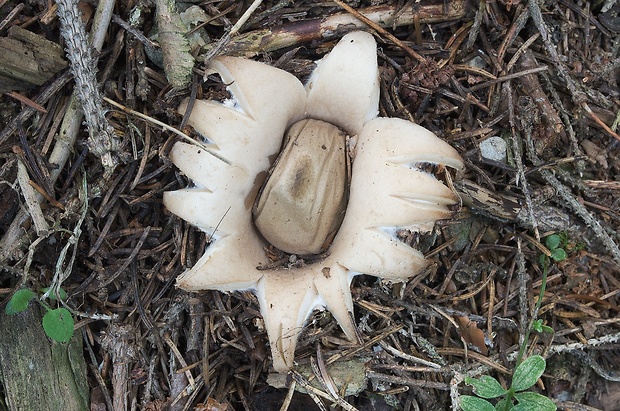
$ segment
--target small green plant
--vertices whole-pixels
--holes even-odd
[[[548,333],[552,333],[554,332],[553,328],[550,327],[546,325],[544,325],[542,319],[536,319],[532,324],[532,329],[540,333],[546,332]]]
[[[36,293],[29,289],[21,289],[16,292],[6,306],[4,311],[9,315],[13,315],[26,310],[31,300],[36,300],[47,310],[42,320],[42,324],[45,332],[48,337],[59,342],[68,342],[74,334],[74,320],[70,312],[65,307],[52,308],[50,305],[38,298]],[[66,292],[61,288],[57,294],[52,290],[46,288],[41,290],[43,294],[48,293],[49,300],[62,300],[67,298]]]
[[[534,355],[522,361],[529,339],[532,331],[553,333],[553,329],[543,324],[543,320],[535,318],[542,304],[545,291],[549,265],[552,261],[557,262],[565,260],[568,256],[565,250],[568,241],[567,236],[563,233],[551,235],[545,238],[545,244],[550,252],[550,256],[543,254],[540,259],[543,271],[541,287],[531,324],[527,330],[516,360],[517,366],[513,374],[511,386],[506,390],[495,378],[485,375],[478,378],[465,377],[465,383],[472,386],[477,396],[461,395],[460,407],[465,411],[555,411],[557,408],[554,402],[542,395],[534,392],[525,391],[533,386],[544,372],[546,365],[544,358],[538,355]],[[487,400],[503,397],[494,405]],[[516,398],[517,404],[512,401]]]
[[[511,387],[506,391],[495,378],[485,375],[477,379],[465,377],[465,382],[473,387],[478,397],[465,395],[461,396],[461,408],[466,411],[525,410],[548,411],[556,411],[556,405],[549,398],[537,393],[524,391],[532,387],[544,372],[546,365],[545,359],[537,354],[528,358],[518,365],[514,372]],[[501,397],[505,396],[494,406],[486,400]],[[511,401],[514,397],[518,401],[516,405]]]
[[[565,260],[567,258],[567,254],[565,250],[568,241],[567,237],[565,233],[561,233],[559,234],[555,234],[545,237],[545,244],[551,253],[551,256],[541,255],[541,261],[544,265],[544,261],[542,261],[546,259],[548,265],[548,259],[558,262]]]

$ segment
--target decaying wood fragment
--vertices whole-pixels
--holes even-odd
[[[344,12],[318,19],[301,20],[270,28],[252,31],[233,38],[229,44],[222,48],[221,54],[232,56],[253,56],[259,53],[269,52],[303,43],[320,40],[324,41],[357,29],[364,28],[365,24],[347,12]],[[420,4],[408,5],[399,10],[391,6],[374,6],[359,10],[360,13],[372,21],[385,28],[390,28],[413,24],[414,20],[420,24],[434,23],[457,20],[465,16],[468,9],[468,2],[463,0],[456,0],[441,4]]]
[[[26,311],[13,315],[6,314],[4,308],[0,312],[0,372],[3,388],[2,398],[8,410],[53,410],[80,411],[88,409],[89,399],[89,389],[85,362],[83,352],[81,332],[76,332],[68,344],[50,343],[41,325],[42,313],[39,304],[32,304]]]
[[[609,166],[607,159],[607,151],[599,147],[593,142],[587,139],[581,141],[581,145],[584,149],[587,155],[592,159],[598,163],[606,170]]]
[[[494,219],[506,222],[513,222],[525,228],[531,229],[532,227],[525,201],[515,196],[491,191],[480,186],[468,180],[461,180],[454,182],[455,187],[463,202],[463,204],[471,208],[478,213]],[[568,230],[573,224],[568,213],[561,209],[548,205],[534,204],[532,210],[540,230],[544,232],[551,231],[555,232]]]
[[[61,46],[41,36],[17,26],[13,26],[8,31],[8,36],[0,38],[0,48],[2,55],[0,62],[0,93],[16,90],[26,90],[43,84],[68,65],[67,61],[62,57],[64,53]]]
[[[535,142],[535,146],[539,154],[545,150],[555,147],[556,143],[561,140],[565,133],[564,126],[556,109],[551,103],[539,81],[536,74],[526,74],[519,79],[523,90],[526,94],[530,96],[535,105],[539,108],[543,120],[549,131],[545,133]],[[531,51],[527,50],[522,54],[517,66],[522,70],[535,69],[538,65]]]
[[[137,354],[135,347],[136,335],[136,330],[130,325],[121,325],[111,324],[101,340],[101,344],[110,354],[112,358],[112,365],[113,369],[112,374],[113,398],[113,411],[123,411],[128,409],[129,383],[130,370],[129,365],[135,358]]]
[[[185,36],[187,30],[176,10],[176,2],[167,0],[155,0],[157,13],[158,39],[162,50],[164,67],[167,79],[173,87],[184,87],[188,85],[190,81],[194,60],[190,52],[189,42]]]

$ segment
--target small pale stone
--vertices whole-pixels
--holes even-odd
[[[467,63],[468,66],[475,68],[482,69],[486,69],[487,65],[484,59],[483,59],[479,56],[475,56],[474,58],[470,59]]]
[[[494,161],[501,162],[505,162],[507,157],[506,153],[507,151],[507,146],[505,140],[500,137],[494,136],[486,139],[480,142],[479,146],[480,152],[483,158]]]

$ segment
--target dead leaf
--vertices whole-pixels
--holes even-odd
[[[472,345],[478,348],[480,353],[484,355],[488,355],[488,349],[485,343],[485,337],[483,331],[478,328],[477,324],[473,321],[471,321],[468,317],[462,316],[457,318],[459,325],[459,332],[461,336],[467,343]]]

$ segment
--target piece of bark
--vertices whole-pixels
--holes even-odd
[[[553,148],[565,137],[565,133],[564,126],[557,111],[545,93],[543,88],[539,82],[537,74],[527,74],[520,78],[521,89],[529,96],[540,111],[543,122],[546,127],[546,132],[533,135],[536,140],[535,147],[538,154],[542,153],[546,150]],[[539,67],[532,51],[526,50],[522,54],[518,62],[517,66],[521,71],[530,70]]]
[[[0,51],[2,55],[0,62],[0,93],[16,90],[26,90],[33,87],[42,85],[61,70],[67,67],[68,63],[63,58],[64,53],[61,46],[41,36],[17,26],[13,26],[8,31],[8,36],[0,38]]]
[[[337,38],[338,33],[345,34],[350,31],[366,28],[367,26],[348,12],[344,12],[317,19],[301,20],[287,23],[271,28],[255,30],[233,37],[229,43],[223,47],[220,54],[250,57],[260,53],[273,51],[313,41]],[[413,25],[415,20],[420,24],[459,20],[465,16],[468,10],[468,2],[463,0],[454,0],[446,3],[428,4],[417,4],[398,10],[392,6],[373,6],[359,10],[361,14],[382,27],[389,28],[405,25]],[[210,51],[208,45],[206,54]]]
[[[187,30],[178,13],[175,1],[169,0],[155,0],[156,10],[156,18],[158,30],[158,38],[162,51],[164,70],[168,81],[174,88],[183,88],[188,86],[191,81],[192,70],[194,65],[194,59],[190,52],[190,45],[185,34]]]
[[[124,411],[128,409],[130,388],[130,366],[137,356],[136,343],[136,339],[137,331],[132,325],[122,325],[111,323],[108,327],[106,331],[102,336],[101,345],[112,356],[112,372],[113,406],[112,411]]]
[[[488,190],[468,180],[461,180],[454,183],[456,189],[464,204],[472,209],[476,213],[504,222],[513,222],[524,228],[531,229],[532,225],[529,216],[528,210],[524,200],[512,195]],[[553,206],[540,204],[534,204],[533,213],[538,223],[540,230],[544,232],[551,231],[555,232],[568,230],[572,229],[575,225],[566,211]]]
[[[76,333],[68,344],[48,340],[40,323],[42,318],[39,305],[33,303],[26,311],[12,315],[5,314],[4,309],[0,310],[0,373],[2,381],[4,399],[9,410],[35,410],[82,411],[88,409],[88,391],[86,367],[82,352],[81,333]]]

